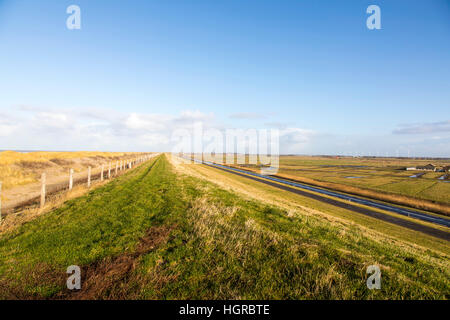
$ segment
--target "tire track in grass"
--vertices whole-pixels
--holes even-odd
[[[85,275],[82,280],[82,290],[70,291],[66,289],[55,298],[60,299],[90,300],[99,299],[130,299],[133,283],[137,276],[134,272],[139,262],[140,257],[155,250],[168,240],[171,230],[176,228],[175,224],[174,226],[155,226],[150,228],[147,232],[145,236],[140,239],[136,249],[133,253],[125,253],[113,258],[106,258],[101,261],[82,267],[82,275]]]

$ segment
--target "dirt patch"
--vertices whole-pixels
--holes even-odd
[[[74,161],[66,159],[56,158],[55,159],[51,159],[50,162],[54,163],[60,166],[68,166],[74,164]]]
[[[146,280],[143,276],[133,273],[141,256],[154,250],[162,244],[166,242],[171,232],[177,226],[160,226],[150,228],[147,233],[140,241],[133,253],[126,253],[116,257],[109,257],[86,266],[81,267],[82,282],[82,289],[78,291],[71,291],[66,288],[66,282],[68,275],[60,270],[45,264],[30,267],[28,271],[24,272],[22,280],[10,280],[0,279],[0,299],[13,300],[25,300],[44,299],[48,296],[51,296],[51,289],[58,291],[60,287],[65,289],[49,299],[66,300],[120,299],[130,299],[137,298],[136,284],[142,284]],[[48,294],[43,294],[46,290]]]
[[[138,282],[139,275],[133,274],[137,264],[139,257],[154,250],[168,239],[170,232],[175,226],[168,227],[164,226],[152,227],[140,241],[134,253],[124,254],[117,257],[109,258],[82,268],[82,289],[78,291],[70,291],[66,289],[57,299],[73,299],[77,300],[108,299],[130,299],[130,291],[133,285]]]
[[[97,156],[89,157],[90,158],[94,159],[96,161],[101,161],[105,159],[106,159],[106,157],[98,155]]]
[[[48,162],[34,161],[24,161],[24,160],[16,163],[17,166],[23,169],[39,170],[44,169],[51,167],[52,167],[52,164]]]
[[[41,263],[30,267],[22,273],[24,277],[19,280],[11,280],[7,281],[3,279],[0,279],[0,299],[7,300],[35,300],[42,299],[46,296],[44,292],[48,292],[64,285],[65,285],[65,278],[61,276],[61,272],[54,267]]]

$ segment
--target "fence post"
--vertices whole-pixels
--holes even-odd
[[[108,173],[108,179],[112,178],[111,177],[111,162],[109,162]]]
[[[117,176],[118,170],[118,161],[116,161],[115,172],[115,176]]]
[[[104,177],[103,179],[104,165],[102,165],[101,168],[101,181],[103,181]]]
[[[69,190],[72,190],[73,186],[73,175],[74,171],[75,170],[71,169],[69,171]]]
[[[91,166],[89,166],[88,169],[88,174],[87,187],[90,188],[91,184]]]
[[[44,172],[41,177],[41,195],[40,204],[40,208],[43,208],[45,204],[46,190],[46,175]]]

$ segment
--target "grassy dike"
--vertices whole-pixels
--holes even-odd
[[[448,298],[450,291],[450,264],[447,255],[429,251],[404,249],[389,242],[376,241],[360,231],[336,225],[320,217],[293,215],[282,209],[244,198],[238,194],[224,190],[212,183],[195,177],[175,173],[164,154],[153,161],[82,197],[67,202],[60,208],[0,237],[0,299],[16,298],[171,299],[425,299]],[[73,293],[65,289],[66,269],[70,264],[82,267],[83,287],[80,292]],[[375,291],[368,290],[365,283],[367,265],[378,264],[382,272],[382,289]]]

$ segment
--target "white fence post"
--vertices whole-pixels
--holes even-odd
[[[108,179],[111,179],[111,162],[109,162],[108,173]]]
[[[90,188],[91,184],[91,166],[89,166],[88,169],[88,174],[87,187]]]
[[[116,161],[115,172],[115,176],[117,176],[118,170],[118,161]]]
[[[71,169],[69,171],[69,190],[72,190],[73,186],[73,175],[74,171],[75,170]]]
[[[44,172],[41,177],[41,195],[40,204],[40,208],[43,208],[45,204],[46,190],[46,175]]]

